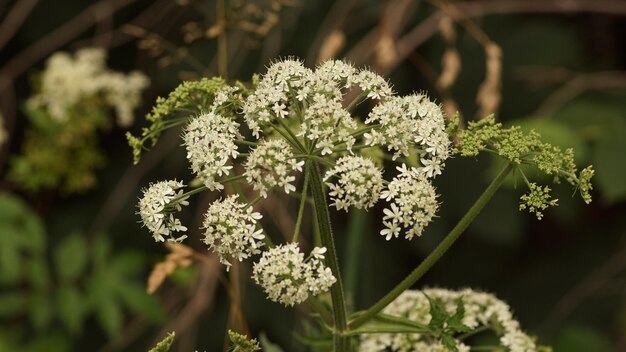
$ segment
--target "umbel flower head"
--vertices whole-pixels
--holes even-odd
[[[382,171],[369,159],[359,156],[345,156],[336,161],[335,166],[326,173],[325,180],[334,182],[325,182],[330,190],[329,194],[333,202],[331,205],[338,209],[348,211],[348,207],[351,206],[362,209],[367,209],[373,206],[379,200],[383,185]]]
[[[269,140],[262,140],[257,147],[249,155],[244,165],[245,169],[244,174],[248,183],[252,185],[255,190],[259,191],[261,196],[267,198],[267,192],[274,187],[280,187],[288,194],[296,189],[292,182],[295,181],[295,176],[289,174],[295,171],[301,171],[305,161],[298,161],[294,158],[291,146],[282,139],[273,139]]]
[[[330,269],[323,264],[325,247],[315,247],[307,259],[300,251],[296,242],[291,244],[280,245],[265,251],[259,261],[254,264],[252,279],[262,287],[270,300],[290,306],[303,302],[311,295],[315,296],[328,290],[336,281]]]
[[[373,108],[365,122],[369,124],[379,124],[381,128],[370,131],[364,135],[366,145],[375,145],[386,146],[389,151],[394,151],[393,159],[402,156],[409,156],[412,148],[415,148],[422,166],[420,170],[430,178],[440,174],[445,161],[449,155],[450,141],[446,132],[445,121],[441,107],[432,102],[424,95],[418,94],[404,97],[393,97]]]
[[[182,206],[188,205],[187,197],[183,196],[184,183],[174,180],[152,183],[148,188],[143,190],[143,196],[140,200],[138,205],[139,209],[139,214],[142,220],[144,226],[148,228],[152,233],[153,238],[158,242],[166,241],[164,235],[171,241],[179,242],[186,238],[186,234],[177,238],[173,236],[173,232],[183,232],[188,229],[181,224],[180,220],[174,217],[174,212],[182,210]]]
[[[229,165],[231,160],[237,157],[239,153],[234,139],[240,136],[238,130],[239,125],[232,118],[226,117],[214,112],[209,112],[195,117],[187,124],[183,137],[184,143],[187,150],[187,158],[190,162],[192,171],[199,177],[207,188],[211,190],[218,190],[223,188],[223,185],[216,181],[216,176],[228,175],[233,166]]]
[[[508,305],[491,294],[465,289],[458,291],[436,288],[421,290],[406,290],[384,309],[383,313],[413,321],[427,326],[432,320],[430,299],[439,302],[449,315],[455,314],[460,303],[463,309],[462,324],[473,330],[482,329],[491,329],[500,337],[500,344],[512,352],[537,352],[537,347],[533,339],[522,331],[518,322],[514,318]],[[361,334],[359,352],[376,352],[390,350],[395,352],[406,351],[440,352],[449,350],[438,339],[431,335],[415,333],[407,334],[391,334]],[[458,351],[470,351],[469,347],[460,340],[455,338],[454,342]]]
[[[262,218],[261,214],[252,210],[252,207],[238,201],[236,195],[235,195],[213,202],[209,207],[204,218],[203,227],[206,229],[203,242],[208,245],[211,250],[218,254],[220,262],[226,266],[228,271],[231,265],[230,260],[235,259],[240,261],[260,252],[260,248],[264,245],[261,241],[265,238],[262,229],[257,229],[257,221]]]
[[[402,228],[406,230],[405,238],[410,240],[415,236],[420,236],[425,228],[433,218],[438,208],[437,197],[435,189],[426,177],[424,173],[415,168],[407,168],[406,163],[396,169],[400,172],[388,185],[386,189],[381,193],[381,198],[390,201],[390,207],[384,210],[383,225],[386,227],[380,233],[388,240],[392,237],[398,237]]]

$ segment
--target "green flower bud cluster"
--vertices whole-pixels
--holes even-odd
[[[493,114],[481,120],[474,122],[469,122],[467,128],[458,132],[456,145],[453,151],[457,154],[469,157],[476,156],[483,151],[490,152],[516,165],[532,165],[544,174],[553,176],[553,182],[558,183],[563,179],[577,189],[585,203],[591,203],[591,192],[592,188],[591,179],[594,173],[592,166],[587,167],[579,172],[574,161],[574,151],[570,147],[564,151],[558,147],[542,141],[540,134],[535,131],[526,132],[519,126],[504,128],[501,123],[496,123]],[[522,169],[518,168],[530,191],[521,197],[520,210],[527,210],[536,214],[539,220],[543,216],[542,211],[551,206],[557,206],[557,199],[551,199],[549,187],[542,187],[528,181]]]
[[[135,136],[128,132],[126,136],[129,143],[133,150],[133,156],[135,164],[139,162],[143,150],[146,150],[145,144],[149,141],[151,147],[156,144],[162,132],[169,128],[186,123],[190,116],[199,114],[211,106],[219,93],[226,91],[222,88],[228,87],[226,83],[222,78],[217,77],[213,78],[203,78],[197,81],[186,81],[181,84],[165,98],[161,97],[157,98],[156,103],[151,112],[146,115],[146,120],[152,123],[150,126],[143,128],[140,136]],[[237,84],[239,95],[234,94],[235,90],[230,91],[226,90],[229,94],[222,100],[219,108],[226,111],[234,109],[235,101],[241,100],[241,94],[245,94],[246,90],[241,84]],[[179,114],[181,117],[177,118]]]
[[[256,339],[249,340],[246,336],[235,332],[231,330],[228,330],[228,334],[231,341],[232,345],[229,351],[236,352],[251,352],[260,351],[261,347]]]

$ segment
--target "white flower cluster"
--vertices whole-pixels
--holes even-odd
[[[218,254],[220,262],[226,266],[228,271],[231,265],[228,259],[234,259],[241,261],[253,255],[260,253],[260,249],[263,245],[263,242],[259,242],[265,238],[262,229],[257,230],[257,221],[262,218],[261,214],[253,211],[251,207],[246,204],[239,202],[235,194],[225,199],[213,202],[209,207],[204,217],[203,226],[206,230],[203,241],[212,250]]]
[[[179,242],[186,238],[186,235],[176,238],[171,235],[175,232],[183,232],[188,229],[181,224],[180,220],[174,217],[173,213],[176,211],[181,211],[182,206],[188,205],[187,197],[182,197],[184,184],[182,182],[174,180],[169,180],[151,184],[148,188],[143,190],[143,196],[138,203],[139,213],[143,223],[152,233],[153,238],[158,242],[166,241],[164,236],[169,236],[168,240]]]
[[[250,154],[244,164],[245,170],[244,174],[248,183],[252,185],[255,190],[259,191],[261,196],[266,198],[268,191],[275,187],[281,187],[288,194],[296,189],[292,183],[296,178],[289,173],[296,171],[301,171],[305,161],[298,162],[293,156],[292,150],[289,144],[285,141],[281,139],[272,139],[270,140],[262,140],[259,144]]]
[[[303,121],[299,135],[303,135],[308,139],[315,142],[315,148],[322,148],[321,155],[331,154],[335,143],[342,142],[346,144],[346,148],[350,150],[355,143],[355,139],[350,133],[357,128],[357,124],[348,111],[343,108],[340,100],[329,100],[325,95],[317,94],[313,96],[310,106],[305,110]]]
[[[41,91],[34,101],[47,107],[52,117],[60,122],[68,120],[67,110],[83,100],[96,96],[101,96],[105,102],[116,110],[119,126],[129,126],[133,121],[133,111],[140,102],[141,93],[149,84],[148,78],[140,72],[132,72],[127,75],[106,68],[106,52],[100,48],[86,48],[77,51],[73,57],[69,53],[57,52],[48,59],[46,68],[41,74]]]
[[[513,317],[508,305],[491,294],[465,289],[458,291],[434,288],[421,291],[415,290],[408,290],[404,292],[382,311],[387,314],[411,320],[421,324],[427,325],[431,319],[429,302],[427,296],[440,302],[449,314],[455,314],[459,299],[462,300],[465,313],[462,323],[472,329],[488,328],[499,334],[501,344],[511,352],[534,352],[538,350],[534,340],[522,331],[519,324]],[[445,347],[431,336],[424,334],[414,333],[410,334],[363,334],[360,339],[360,352],[377,352],[387,350],[402,352],[432,352],[446,351]],[[469,347],[460,340],[456,340],[458,351],[470,351]]]
[[[360,87],[369,98],[383,99],[393,95],[392,89],[384,78],[370,71],[356,69],[351,65],[342,61],[328,61],[322,64],[314,71],[307,68],[299,61],[289,59],[272,64],[261,80],[255,92],[248,97],[243,105],[244,118],[254,136],[258,138],[262,129],[278,119],[283,119],[289,116],[302,116],[299,135],[315,143],[316,148],[322,148],[322,154],[330,154],[334,145],[345,142],[347,150],[351,148],[356,140],[350,135],[357,127],[356,122],[342,105],[344,89],[355,87]]]
[[[296,242],[291,244],[280,245],[264,252],[259,261],[254,264],[252,279],[262,287],[270,300],[290,306],[303,302],[311,295],[315,296],[327,291],[337,281],[330,269],[323,264],[325,247],[315,247],[307,259],[300,251]]]
[[[253,135],[258,138],[263,126],[271,123],[276,118],[282,119],[289,115],[289,111],[288,107],[296,100],[301,100],[305,97],[298,97],[298,89],[304,86],[304,82],[311,74],[311,70],[305,67],[300,61],[288,59],[274,63],[268,68],[268,72],[264,75],[254,93],[248,96],[243,106],[244,119],[251,130]]]
[[[234,140],[240,136],[238,130],[239,124],[232,119],[213,112],[207,112],[191,119],[185,128],[183,136],[184,143],[187,151],[187,158],[190,162],[192,171],[199,177],[207,188],[211,190],[223,189],[223,185],[216,181],[216,176],[228,175],[233,166],[229,164],[230,160],[236,158],[239,154]]]
[[[329,194],[333,202],[331,205],[335,206],[338,210],[342,209],[348,211],[348,207],[351,206],[362,209],[366,209],[371,207],[379,200],[383,185],[382,171],[374,164],[372,160],[359,156],[344,156],[337,161],[335,166],[326,173],[325,180],[337,179],[335,182],[325,182],[330,191]]]
[[[373,108],[365,122],[369,124],[379,124],[380,128],[364,134],[365,144],[373,146],[378,145],[385,146],[390,150],[394,151],[394,159],[401,156],[409,156],[412,147],[415,147],[420,159],[422,166],[420,170],[430,178],[440,174],[445,161],[449,156],[450,141],[445,130],[445,119],[441,108],[423,95],[418,94],[402,97],[393,97],[378,105]]]
[[[408,230],[405,235],[406,239],[410,240],[415,236],[420,236],[425,228],[430,222],[438,209],[437,196],[435,189],[423,173],[414,167],[408,168],[405,163],[401,167],[396,167],[400,173],[388,184],[386,189],[382,192],[380,197],[391,202],[390,207],[383,210],[384,214],[383,221],[384,228],[380,233],[388,240],[392,237],[398,237],[402,228]]]

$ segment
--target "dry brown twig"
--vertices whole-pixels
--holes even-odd
[[[326,37],[320,48],[317,60],[316,62],[322,62],[334,58],[343,47],[344,47],[346,39],[345,33],[342,30],[336,29]]]
[[[177,243],[167,242],[166,246],[171,252],[166,256],[165,260],[156,264],[148,277],[147,286],[147,292],[151,294],[155,292],[163,283],[167,277],[168,277],[178,269],[189,267],[194,261],[195,251],[190,247]]]
[[[566,74],[562,69],[558,69],[552,78],[566,81],[550,95],[543,102],[532,115],[538,118],[551,116],[561,107],[578,96],[586,91],[593,90],[608,89],[626,87],[626,72],[622,71],[603,71],[587,73],[572,73]]]
[[[446,49],[442,57],[442,71],[436,81],[435,85],[442,99],[443,109],[447,118],[451,118],[459,110],[458,105],[452,97],[450,91],[451,88],[456,81],[461,69],[461,62],[459,53],[456,47],[456,32],[454,28],[454,23],[450,17],[444,16],[440,23],[440,31],[442,36],[447,44]]]
[[[626,16],[626,2],[610,0],[571,0],[567,1],[557,0],[514,0],[510,1],[492,0],[461,2],[454,2],[455,7],[462,13],[465,18],[475,18],[489,15],[527,13],[560,14],[579,13],[595,13],[616,16]],[[396,43],[397,56],[395,61],[388,70],[393,70],[397,65],[404,60],[415,50],[438,32],[439,19],[445,14],[440,9],[405,33]],[[373,29],[348,51],[345,57],[358,65],[366,63],[374,53],[375,49],[372,45],[372,37],[376,37],[377,29]]]
[[[14,35],[34,8],[39,0],[18,0],[7,13],[4,19],[0,24],[0,51],[5,46]]]

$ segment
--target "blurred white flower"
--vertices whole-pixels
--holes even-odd
[[[67,110],[84,100],[97,96],[101,96],[107,104],[115,109],[120,126],[127,127],[133,123],[133,110],[139,105],[142,91],[149,85],[149,79],[140,72],[133,72],[125,74],[111,70],[106,66],[106,51],[101,48],[85,48],[77,51],[73,56],[64,52],[55,53],[48,59],[45,70],[41,73],[41,88],[39,94],[34,97],[33,101],[46,107],[54,119],[60,122],[66,121],[68,117]]]

